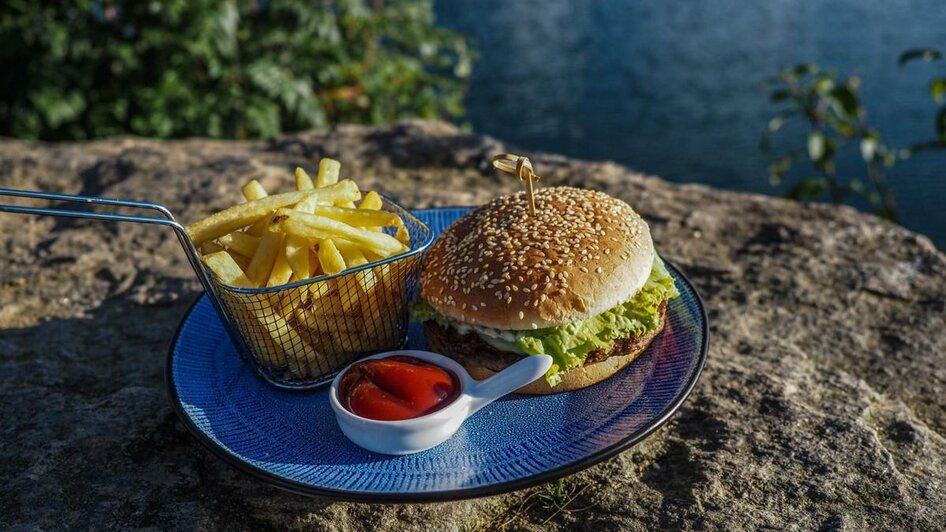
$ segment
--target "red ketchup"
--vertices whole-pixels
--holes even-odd
[[[341,404],[352,413],[365,418],[387,421],[410,419],[434,412],[446,406],[456,399],[459,394],[459,382],[454,374],[432,363],[411,356],[394,356],[382,359],[369,360],[355,364],[348,369],[341,381],[338,392]]]

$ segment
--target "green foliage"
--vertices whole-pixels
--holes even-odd
[[[79,0],[72,2],[10,0],[0,7],[0,63],[5,71],[0,81],[0,135],[34,139],[78,139],[128,134],[165,138],[193,136],[232,138],[270,137],[278,133],[342,122],[383,123],[406,117],[453,118],[463,115],[462,101],[471,70],[472,52],[463,36],[435,27],[429,0],[379,0],[367,5],[364,0]]]
[[[938,50],[930,48],[921,48],[919,49],[913,49],[903,52],[898,59],[898,64],[901,68],[911,61],[917,60],[930,61],[941,59],[942,55]]]
[[[837,203],[844,202],[851,196],[860,196],[875,206],[874,212],[880,216],[895,220],[897,216],[896,201],[885,175],[886,170],[917,152],[934,149],[946,149],[946,106],[939,106],[934,122],[936,137],[932,140],[896,148],[887,147],[880,133],[867,122],[867,114],[859,93],[860,81],[857,77],[839,78],[834,72],[822,70],[812,63],[781,69],[778,75],[763,82],[761,87],[769,91],[770,101],[783,106],[769,121],[760,142],[761,149],[768,150],[773,136],[791,119],[802,119],[808,128],[806,148],[779,157],[772,162],[769,169],[771,184],[779,185],[798,161],[808,160],[819,175],[799,179],[789,187],[786,196],[799,200],[828,198]],[[858,146],[869,185],[855,177],[844,179],[837,173],[836,158],[841,149],[853,145]],[[902,67],[913,61],[935,61],[942,57],[937,50],[926,48],[905,51],[897,62]],[[935,103],[942,104],[946,93],[946,78],[934,78],[928,86]]]
[[[546,484],[539,489],[537,496],[541,505],[546,511],[551,513],[542,524],[545,524],[560,513],[577,513],[584,509],[573,509],[569,506],[577,499],[593,488],[593,484],[586,479],[579,479],[575,477],[569,477]]]

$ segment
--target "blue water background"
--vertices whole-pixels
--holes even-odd
[[[935,106],[926,88],[930,77],[946,75],[946,60],[897,68],[897,57],[905,49],[931,45],[946,52],[946,3],[942,0],[770,0],[760,1],[730,0],[602,0],[582,2],[575,0],[436,0],[437,23],[473,36],[480,53],[467,100],[468,120],[475,131],[492,135],[525,149],[555,152],[588,159],[611,160],[678,182],[698,182],[729,189],[775,194],[785,192],[768,183],[767,168],[775,154],[759,152],[759,136],[774,109],[757,82],[784,66],[808,61],[860,77],[869,119],[893,146],[932,138]],[[946,151],[901,161],[891,173],[903,225],[932,237],[941,249],[946,247]],[[796,125],[774,147],[775,153],[804,146],[804,130]],[[864,176],[855,146],[840,159],[839,171]]]

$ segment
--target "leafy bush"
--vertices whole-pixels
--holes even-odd
[[[0,135],[34,139],[79,139],[128,134],[165,138],[195,136],[234,138],[268,137],[278,133],[340,122],[383,123],[404,117],[449,118],[460,116],[473,56],[464,37],[435,27],[429,0],[375,0],[370,7],[362,0],[81,0],[73,1],[9,0],[0,7],[0,63],[5,73],[0,79]]]
[[[884,171],[900,161],[922,151],[946,149],[946,77],[937,77],[929,81],[930,96],[938,106],[933,121],[935,136],[931,139],[900,147],[890,147],[884,141],[880,132],[870,124],[859,91],[861,80],[853,76],[841,80],[834,72],[820,69],[817,65],[808,63],[782,69],[776,76],[763,82],[762,88],[770,91],[770,102],[783,107],[769,121],[761,142],[761,149],[769,150],[771,136],[777,133],[788,120],[801,119],[808,127],[806,148],[781,156],[770,165],[770,179],[773,185],[779,185],[797,161],[808,160],[820,176],[798,179],[789,189],[787,195],[798,200],[827,198],[836,203],[842,203],[853,195],[862,197],[875,206],[874,213],[885,218],[897,220],[897,204]],[[836,157],[840,150],[851,145],[858,146],[865,168],[866,182],[848,172],[846,180],[836,169]],[[935,48],[907,50],[900,57],[898,63],[901,68],[913,61],[937,61],[942,56]]]

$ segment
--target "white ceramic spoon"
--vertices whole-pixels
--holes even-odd
[[[549,355],[530,355],[486,380],[480,381],[473,379],[461,365],[451,359],[435,353],[420,351],[406,350],[389,352],[368,357],[359,361],[387,358],[393,356],[409,356],[429,362],[451,372],[457,376],[460,388],[459,396],[447,406],[435,412],[411,419],[395,421],[378,421],[358,416],[343,407],[338,396],[338,387],[348,368],[339,373],[333,381],[330,390],[330,402],[342,432],[353,442],[361,447],[378,453],[396,455],[416,453],[433,447],[449,439],[467,418],[488,404],[544,376],[553,362]]]

